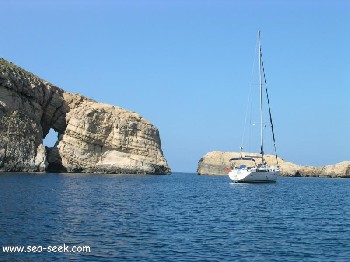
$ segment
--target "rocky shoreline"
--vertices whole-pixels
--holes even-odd
[[[282,158],[278,158],[278,165],[280,168],[281,172],[281,176],[298,177],[329,177],[350,178],[350,161],[346,161],[338,163],[334,165],[328,165],[320,167],[308,166],[303,166],[299,165],[289,162],[284,161]],[[230,162],[229,159],[236,157],[240,157],[240,152],[227,152],[213,151],[209,152],[199,160],[198,165],[197,173],[200,175],[226,175],[226,168],[230,166]],[[276,157],[272,155],[266,155],[265,159],[268,165],[277,165]],[[252,161],[237,161],[237,164],[244,164],[248,166],[252,166]],[[248,155],[258,155],[253,153],[242,153]]]
[[[159,132],[157,128],[137,113],[128,111],[120,107],[96,102],[81,95],[67,92],[7,61],[0,57],[0,171],[21,172],[42,172],[46,171],[65,172],[160,174],[170,174],[171,171],[161,149],[161,142]],[[58,134],[58,139],[54,147],[46,149],[42,142],[52,127]]]

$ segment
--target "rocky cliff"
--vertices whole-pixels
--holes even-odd
[[[315,177],[350,177],[350,161],[343,162],[333,165],[329,165],[321,167],[306,166],[302,166],[289,162],[287,162],[280,158],[278,158],[278,164],[280,168],[282,176],[292,176]],[[200,175],[226,175],[226,167],[230,167],[230,163],[229,159],[234,158],[240,157],[240,153],[236,152],[223,152],[215,151],[207,153],[204,157],[199,160],[197,172]],[[268,165],[277,165],[277,162],[275,156],[269,155],[265,155],[265,159]],[[236,161],[236,165],[244,164],[248,166],[252,166],[253,165],[252,161],[241,161]],[[251,153],[243,153],[243,155],[258,155]]]
[[[0,61],[0,171],[43,171],[47,170],[61,172],[90,172],[113,173],[164,174],[170,174],[170,169],[163,155],[159,133],[157,128],[138,114],[115,106],[99,103],[80,95],[67,92],[1,58]],[[53,148],[45,148],[42,141],[52,127],[58,134],[58,141]]]

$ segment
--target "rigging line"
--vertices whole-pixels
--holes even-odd
[[[251,123],[252,116],[252,91],[254,84],[254,82],[253,77],[256,65],[256,56],[254,55],[252,60],[253,60],[252,68],[251,73],[251,78],[250,76],[251,81],[250,83],[249,94],[247,100],[245,117],[243,131],[241,143],[241,147],[243,147],[245,136],[247,124],[248,117],[248,113],[250,113],[249,117]],[[255,47],[255,52],[253,53],[256,53],[258,49],[258,40]],[[252,137],[250,136],[251,130],[251,124],[249,126],[249,132],[248,137]],[[248,148],[250,148],[250,141],[248,141]],[[249,109],[250,106],[250,111]]]
[[[274,132],[274,128],[273,123],[271,110],[270,103],[269,94],[268,96],[267,82],[265,74],[265,71],[263,65],[263,61],[262,63],[262,67],[264,78],[265,88],[267,99],[268,107],[269,111],[269,115],[271,127],[272,133],[273,143],[276,159],[278,165],[278,163],[277,152],[275,136]],[[261,56],[262,58],[262,54],[261,52]]]

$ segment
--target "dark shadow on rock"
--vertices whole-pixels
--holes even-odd
[[[56,146],[54,147],[46,147],[46,153],[48,164],[48,166],[46,170],[48,172],[58,173],[63,172],[67,172],[67,170],[62,164],[62,159],[60,155],[57,147]]]

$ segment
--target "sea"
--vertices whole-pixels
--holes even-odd
[[[350,179],[322,178],[292,178],[280,177],[274,184],[233,184],[227,176],[201,176],[191,173],[176,173],[167,176],[147,175],[62,174],[1,173],[0,178],[0,261],[262,261],[350,261]]]

